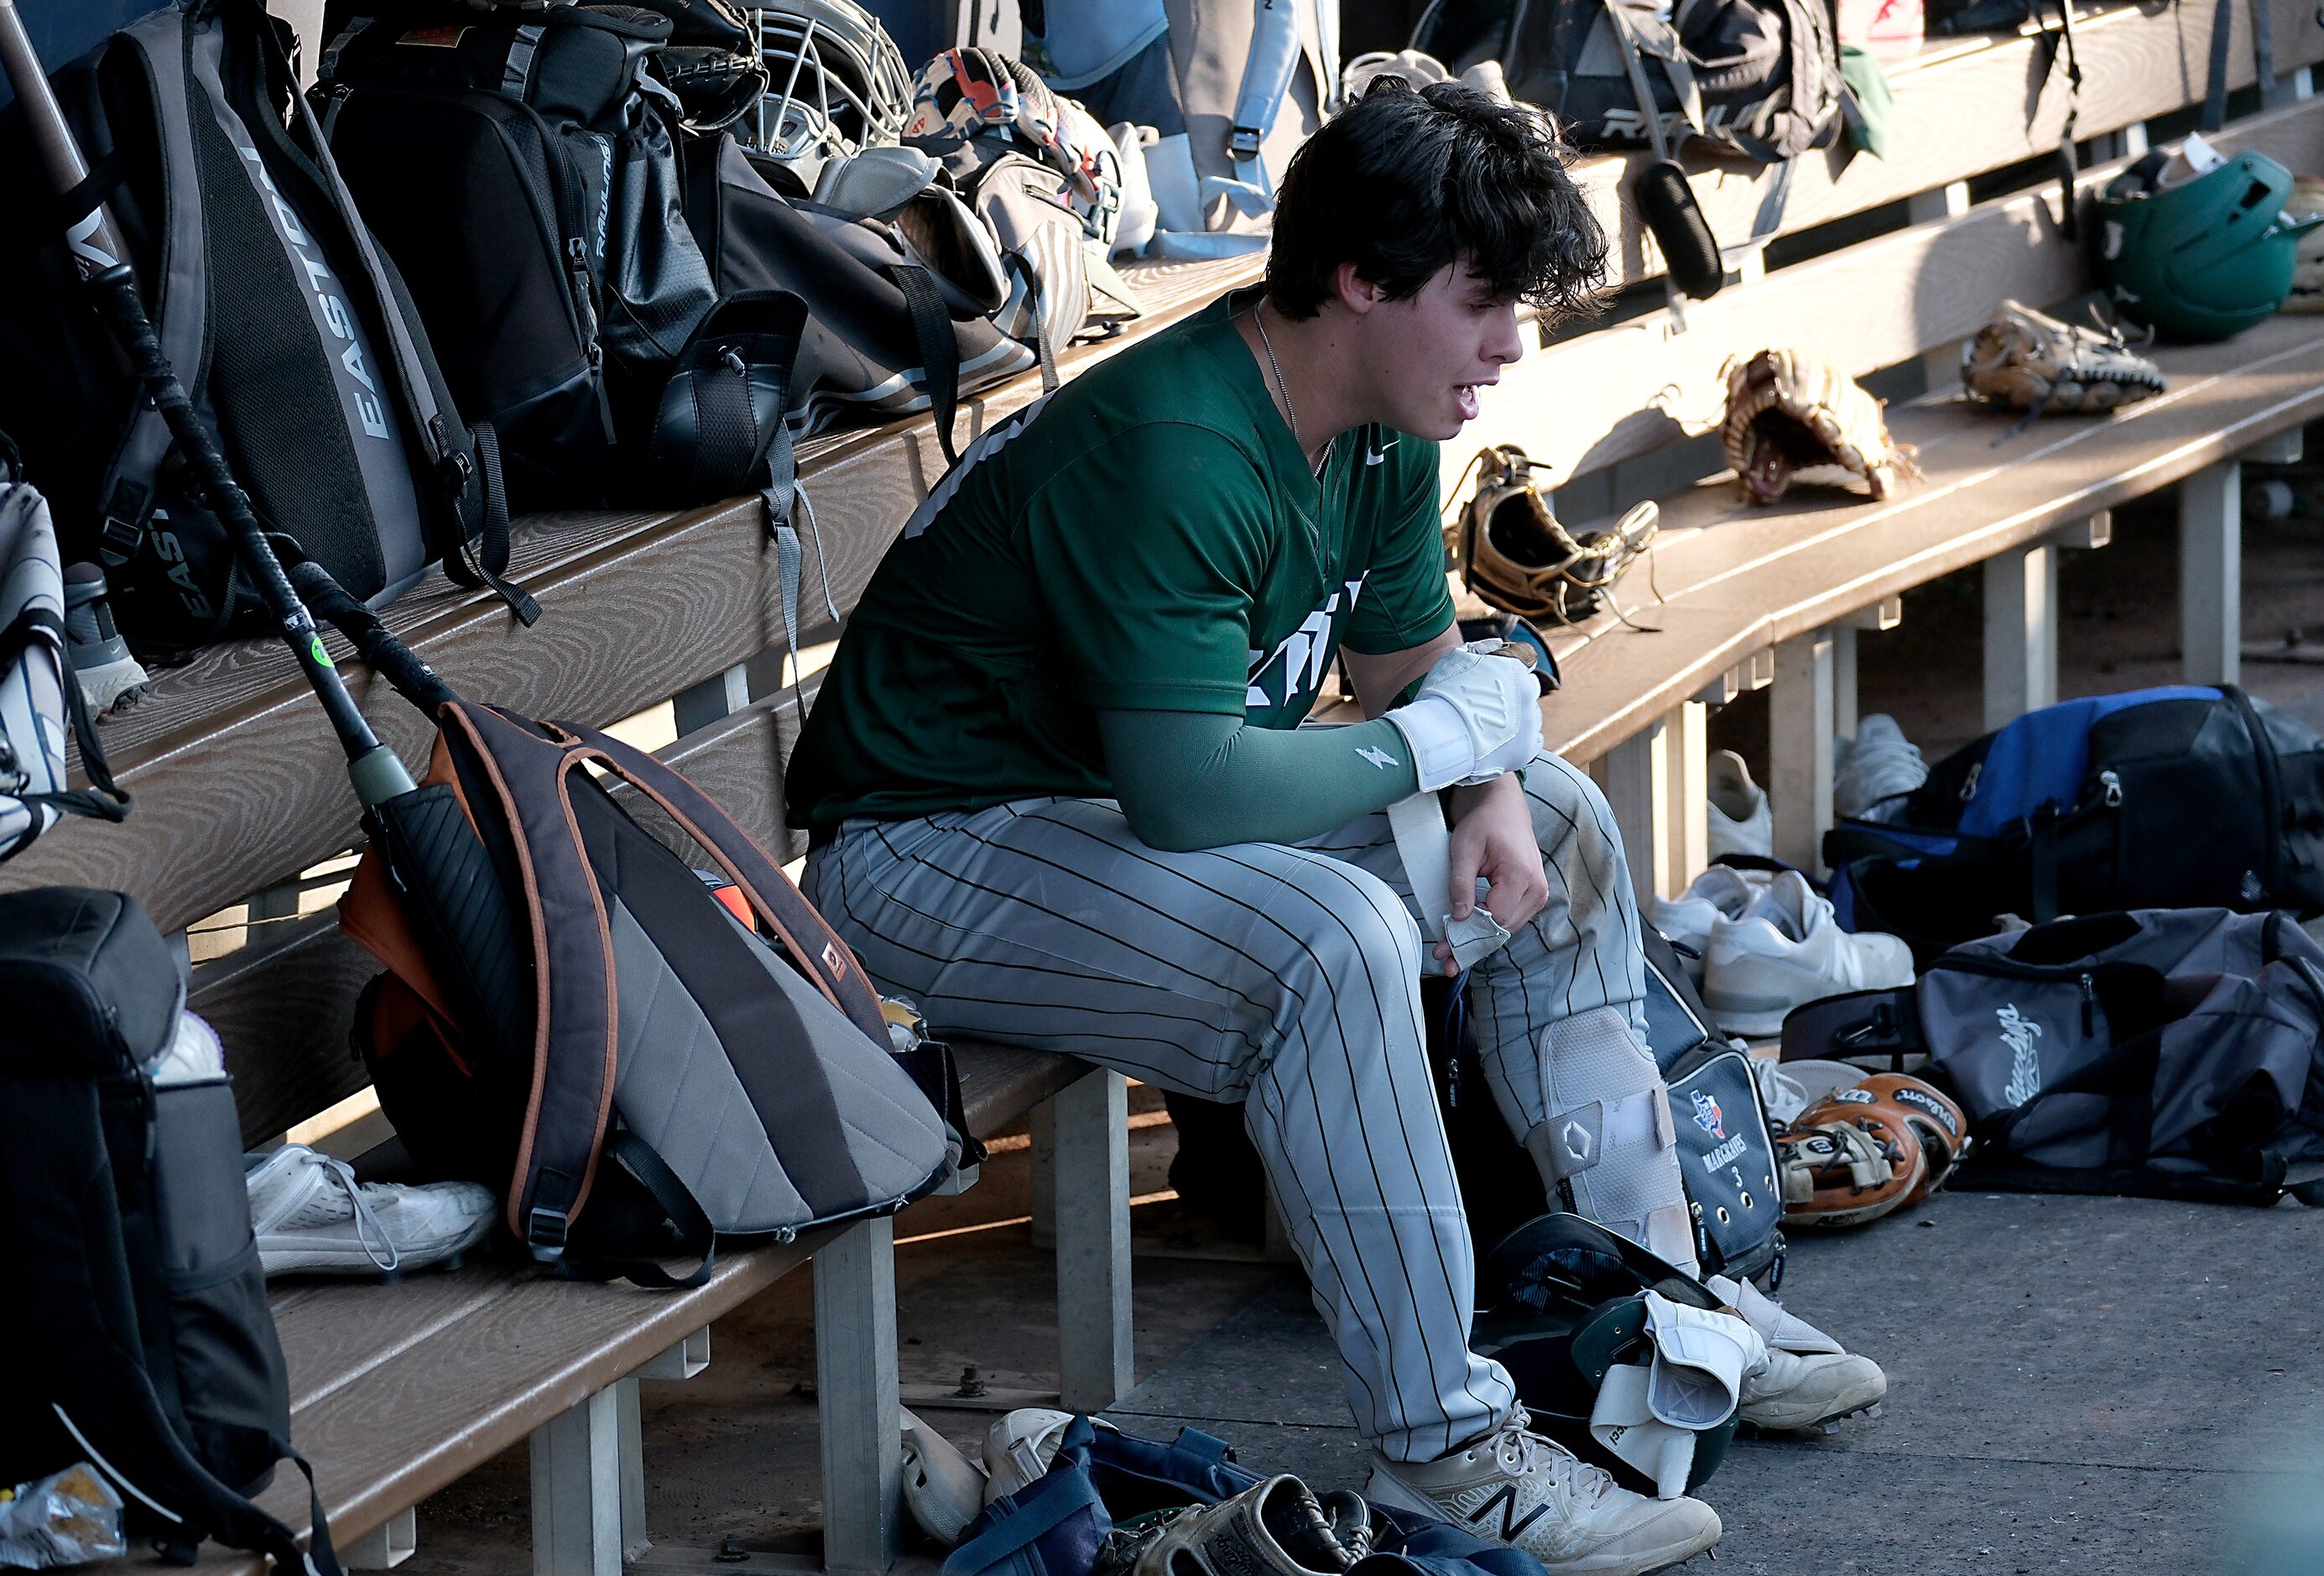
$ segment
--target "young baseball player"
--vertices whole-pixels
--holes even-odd
[[[1477,413],[1477,392],[1522,355],[1518,305],[1554,316],[1591,301],[1606,249],[1545,118],[1447,83],[1418,91],[1388,79],[1316,134],[1284,179],[1267,279],[1102,364],[980,439],[910,520],[852,618],[798,750],[788,783],[791,812],[814,833],[805,886],[882,986],[910,997],[945,1030],[1070,1052],[1168,1089],[1244,1105],[1247,1123],[1341,1354],[1356,1423],[1377,1447],[1369,1496],[1453,1518],[1563,1569],[1634,1573],[1687,1558],[1718,1539],[1718,1515],[1692,1498],[1642,1498],[1529,1429],[1506,1372],[1468,1349],[1473,1256],[1425,1057],[1417,981],[1450,954],[1425,950],[1384,808],[1416,793],[1451,789],[1452,890],[1420,896],[1464,919],[1478,898],[1512,938],[1474,969],[1471,996],[1499,1108],[1582,1212],[1691,1268],[1695,1261],[1665,1091],[1645,1043],[1639,922],[1611,814],[1584,774],[1542,750],[1536,681],[1517,663],[1461,647],[1438,536],[1439,446]],[[1886,1386],[1879,1371],[1745,1288],[1722,1285],[1773,1349],[1744,1382],[1745,1419],[1794,1428],[1868,1406]],[[1368,721],[1299,730],[1335,656],[1343,654]]]

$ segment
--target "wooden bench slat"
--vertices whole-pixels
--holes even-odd
[[[1557,641],[1565,688],[1547,704],[1547,743],[1573,759],[1593,758],[1713,679],[1738,658],[2012,546],[2034,541],[2095,512],[2152,492],[2274,433],[2324,416],[2324,320],[2287,315],[2254,328],[2227,345],[2165,348],[2156,355],[2174,385],[2166,395],[2106,418],[2046,420],[1997,450],[1991,445],[2008,421],[1951,403],[1897,412],[1898,431],[1925,437],[1926,480],[1882,503],[1840,501],[1830,490],[1805,488],[1768,511],[1742,511],[1725,487],[1707,486],[1673,506],[1680,532],[1655,568],[1669,604],[1648,601],[1638,568],[1622,584],[1635,618],[1669,630],[1664,636],[1637,636],[1607,617]]]

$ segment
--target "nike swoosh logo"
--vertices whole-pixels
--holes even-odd
[[[1394,448],[1399,440],[1390,440],[1389,441],[1368,451],[1366,460],[1367,466],[1376,466],[1382,463],[1387,450]]]

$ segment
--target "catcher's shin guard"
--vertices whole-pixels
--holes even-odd
[[[1691,1217],[1686,1201],[1667,1094],[1655,1061],[1621,1011],[1606,1006],[1561,1020],[1545,1031],[1540,1057],[1546,1119],[1526,1136],[1526,1145],[1549,1182],[1569,1188],[1576,1212],[1692,1274],[1698,1273]]]

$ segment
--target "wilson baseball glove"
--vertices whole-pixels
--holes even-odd
[[[1831,365],[1795,351],[1766,348],[1728,366],[1728,404],[1721,432],[1722,447],[1746,502],[1766,505],[1783,496],[1796,471],[1817,466],[1837,466],[1864,481],[1873,499],[1886,498],[1901,482],[1919,477],[1911,448],[1896,445],[1886,426],[1881,403]]]
[[[1478,473],[1478,488],[1462,510],[1456,535],[1448,544],[1467,588],[1489,606],[1523,617],[1572,624],[1596,612],[1631,562],[1650,547],[1658,531],[1659,507],[1651,499],[1635,505],[1609,528],[1572,533],[1558,520],[1533,477],[1534,464],[1518,446],[1504,445],[1482,450],[1471,464]]]
[[[2153,396],[2165,389],[2165,378],[2155,364],[2130,350],[2118,329],[2104,331],[2061,320],[2012,301],[2005,302],[1991,321],[1963,346],[1960,377],[1972,402],[2027,413],[2030,418],[2051,413],[2103,413]]]
[[[1775,1140],[1786,1226],[1835,1228],[1865,1225],[1903,1206],[1908,1197],[1925,1188],[1927,1159],[1914,1126],[1889,1109],[1849,1098],[1858,1091],[1846,1090],[1809,1108]]]

